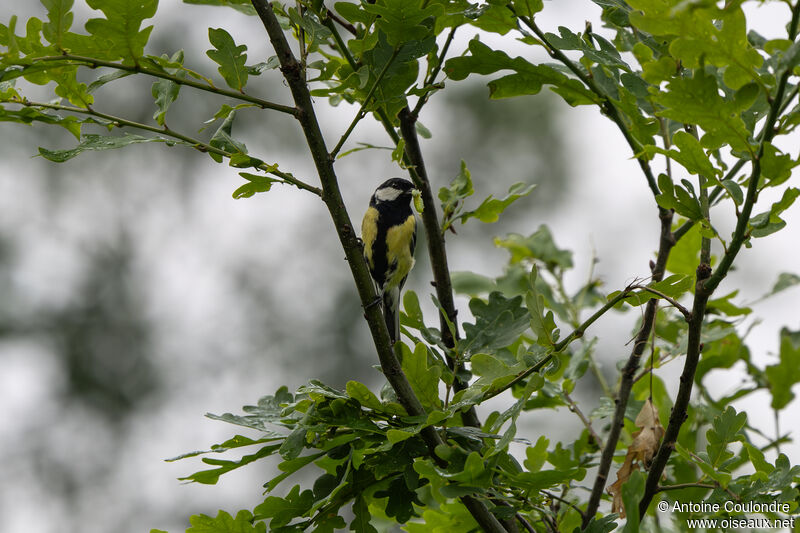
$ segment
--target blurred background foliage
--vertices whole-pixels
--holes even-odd
[[[191,471],[191,464],[165,465],[162,459],[219,439],[229,428],[202,418],[202,412],[232,411],[285,383],[292,389],[313,376],[336,388],[351,380],[380,384],[363,319],[343,257],[322,205],[286,187],[244,202],[231,199],[237,174],[189,149],[142,145],[123,150],[86,154],[59,166],[36,156],[36,147],[61,148],[73,145],[68,134],[49,128],[0,124],[0,362],[4,368],[0,380],[0,451],[8,467],[0,491],[0,531],[83,533],[146,530],[154,526],[180,530],[190,514],[215,512],[225,501],[240,507],[258,495],[259,475],[270,463],[230,477],[216,489],[191,486],[176,491],[175,478]],[[538,183],[536,193],[512,208],[498,224],[459,226],[450,238],[455,262],[492,273],[506,260],[502,250],[486,257],[493,237],[512,230],[531,233],[564,198],[570,176],[555,97],[488,101],[486,85],[471,81],[438,95],[421,119],[434,135],[423,146],[435,188],[446,184],[458,172],[464,153],[480,194],[503,194],[513,182]],[[184,47],[188,65],[207,63],[205,27],[224,25],[249,45],[251,61],[268,52],[258,20],[220,10],[162,2],[149,51],[170,53]],[[313,171],[298,131],[277,114],[247,110],[236,123],[237,133],[255,153],[278,154],[301,175]],[[377,182],[400,172],[380,150],[366,150],[349,155],[339,163],[348,205],[357,220]],[[103,87],[105,102],[131,121],[150,122],[154,108],[148,80]],[[191,132],[214,112],[206,93],[180,97],[168,117],[173,128]],[[337,132],[348,123],[354,110],[346,104],[330,110],[322,99],[317,103],[331,132]],[[0,5],[0,20],[39,14],[37,3]],[[429,286],[427,257],[422,252],[410,287],[424,295]],[[386,146],[380,127],[362,124],[353,140]],[[275,76],[254,79],[264,94],[287,93]]]

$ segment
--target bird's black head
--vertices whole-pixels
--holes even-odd
[[[406,202],[410,201],[414,187],[413,183],[407,180],[400,178],[392,178],[387,180],[378,187],[373,195],[372,200],[375,203],[403,201]]]

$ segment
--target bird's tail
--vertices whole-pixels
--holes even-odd
[[[392,344],[396,343],[400,337],[399,305],[400,287],[395,287],[384,292],[382,296],[383,311],[385,320]]]

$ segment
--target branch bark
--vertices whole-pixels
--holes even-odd
[[[610,468],[624,422],[624,417],[636,372],[639,367],[641,357],[647,344],[655,321],[658,299],[651,299],[646,305],[641,327],[636,337],[632,351],[622,372],[619,390],[617,394],[615,412],[599,465],[598,470],[587,507],[582,526],[584,530],[596,513],[607,481]],[[667,259],[675,241],[671,231],[673,212],[659,207],[659,215],[661,227],[660,232],[659,248],[655,263],[651,269],[653,281],[661,281],[664,275]]]
[[[293,96],[297,109],[297,115],[322,185],[322,198],[328,209],[345,253],[356,285],[384,374],[397,395],[398,399],[411,416],[425,415],[425,411],[412,389],[394,353],[385,323],[378,307],[370,304],[376,299],[376,293],[357,237],[342,199],[333,165],[314,111],[308,87],[304,79],[301,66],[295,58],[270,4],[265,0],[250,0],[266,30],[281,65],[281,70]],[[463,496],[461,501],[484,530],[493,533],[504,533],[507,531],[481,501],[471,496]],[[443,462],[435,453],[436,446],[445,444],[443,440],[433,427],[429,426],[420,433],[436,462]]]
[[[764,153],[766,143],[770,142],[777,133],[775,126],[784,104],[784,96],[791,70],[787,68],[782,74],[778,82],[775,96],[770,99],[771,104],[757,152],[752,164],[752,169],[745,198],[730,244],[715,271],[705,262],[701,261],[697,269],[697,281],[691,321],[689,325],[687,354],[680,380],[680,385],[661,446],[652,464],[646,480],[644,494],[639,504],[639,516],[644,516],[652,499],[658,490],[659,481],[674,448],[681,427],[687,417],[687,411],[698,361],[702,350],[701,335],[706,305],[710,297],[727,274],[743,244],[747,240],[750,217],[757,198],[761,176],[761,159]],[[797,38],[800,21],[800,1],[796,1],[792,9],[792,17],[789,27],[789,37],[793,41]]]
[[[694,377],[702,348],[700,340],[706,305],[712,292],[703,287],[711,272],[710,266],[703,262],[698,266],[697,273],[696,293],[692,310],[692,318],[689,323],[688,334],[688,347],[683,371],[680,378],[680,385],[663,439],[657,455],[652,464],[646,481],[644,494],[639,505],[640,516],[644,517],[651,500],[658,490],[659,480],[677,440],[679,431],[687,416],[687,408],[689,403]]]
[[[444,344],[450,348],[455,346],[455,338],[451,335],[447,320],[456,326],[456,338],[458,334],[455,308],[445,246],[444,236],[441,230],[435,203],[416,131],[417,113],[420,107],[419,103],[416,110],[412,112],[408,106],[399,113],[401,134],[405,144],[404,162],[409,168],[410,177],[420,191],[425,210],[422,214],[423,224],[426,230],[437,298],[447,317],[440,315],[440,326]],[[326,19],[325,24],[332,32],[338,49],[354,70],[357,70],[357,65],[332,20]],[[383,109],[379,108],[375,111],[391,140],[397,145],[401,138],[397,133],[389,117]],[[477,428],[482,426],[473,406],[461,414],[465,424]],[[455,31],[455,27],[449,35],[443,51],[439,59],[439,66],[443,63],[445,55]],[[454,386],[456,391],[465,389],[469,384],[455,377]],[[447,360],[450,368],[455,369],[455,362],[448,355]],[[431,83],[437,74],[435,70],[430,78]]]
[[[453,349],[458,336],[457,313],[454,303],[452,285],[446,252],[445,239],[440,225],[432,190],[423,158],[416,129],[417,116],[407,107],[399,112],[401,134],[405,142],[405,149],[413,182],[420,191],[425,208],[421,216],[425,228],[437,299],[446,315],[440,314],[440,326],[443,344]],[[474,407],[470,407],[462,416],[465,424],[479,428],[481,425]],[[455,375],[454,388],[457,392],[466,388],[469,384]],[[451,370],[455,369],[455,361],[448,354],[447,363]],[[454,325],[455,338],[451,333],[448,321]]]

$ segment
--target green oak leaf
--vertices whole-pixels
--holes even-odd
[[[691,174],[704,176],[710,185],[719,185],[717,177],[722,175],[722,171],[714,166],[705,152],[699,141],[692,135],[684,131],[678,131],[673,135],[672,144],[678,150],[672,149],[666,150],[662,148],[652,145],[645,146],[644,151],[649,154],[659,153],[667,156],[684,167]]]
[[[482,222],[487,223],[491,223],[496,222],[507,207],[517,200],[529,194],[536,186],[523,183],[515,183],[509,188],[508,193],[504,198],[500,199],[495,198],[491,195],[487,198],[474,210],[463,213],[458,217],[463,224],[470,218],[476,218]]]
[[[164,126],[166,113],[170,106],[178,97],[181,86],[180,84],[167,79],[159,78],[153,84],[151,91],[154,98],[157,109],[153,117],[159,125]],[[168,61],[183,64],[184,54],[182,50],[175,53]],[[171,73],[182,79],[185,78],[186,74],[185,70],[179,70]]]
[[[527,260],[535,260],[542,261],[548,269],[558,268],[565,270],[573,266],[571,251],[559,249],[556,245],[549,229],[546,225],[541,225],[534,233],[527,237],[517,234],[510,234],[504,238],[495,238],[495,245],[508,250],[511,255],[511,263],[515,264]]]
[[[7,122],[16,122],[24,124],[30,124],[34,122],[39,122],[47,124],[56,125],[64,128],[72,134],[76,139],[80,140],[81,128],[82,123],[94,121],[90,120],[81,120],[73,116],[60,116],[48,113],[32,108],[25,108],[17,110],[11,110],[0,107],[0,121]]]
[[[209,28],[208,33],[210,42],[215,48],[207,51],[206,54],[219,65],[218,70],[230,88],[242,91],[247,83],[248,73],[246,66],[247,54],[243,53],[248,49],[246,45],[236,45],[232,37],[225,29],[219,28]]]
[[[97,151],[121,148],[133,144],[155,142],[161,142],[171,144],[185,144],[185,143],[159,137],[148,137],[132,134],[127,134],[118,137],[104,136],[93,134],[87,134],[82,136],[79,145],[75,148],[63,150],[50,150],[40,147],[39,152],[42,157],[51,161],[61,163],[73,158],[85,151]]]
[[[47,41],[61,49],[64,35],[69,31],[73,21],[73,15],[71,9],[75,0],[41,0],[41,2],[47,10],[48,22],[44,23],[42,29],[42,34]]]
[[[293,518],[302,516],[311,509],[314,499],[313,492],[310,490],[301,491],[300,485],[295,485],[284,498],[273,496],[269,496],[262,503],[255,507],[254,512],[257,516],[264,518],[271,518],[270,525],[270,530],[287,525]]]
[[[266,525],[262,522],[253,523],[254,517],[250,511],[243,510],[238,512],[235,518],[224,511],[219,511],[216,517],[207,516],[202,514],[193,516],[190,519],[191,528],[186,529],[186,533],[266,533]]]
[[[201,5],[220,6],[230,7],[237,11],[238,11],[247,15],[256,15],[257,13],[249,0],[183,0],[184,3],[189,4]]]
[[[507,346],[518,340],[519,336],[529,327],[529,315],[522,306],[522,296],[507,298],[497,291],[490,293],[488,299],[473,298],[469,304],[470,310],[475,318],[475,324],[464,323],[465,339],[459,341],[459,350],[466,354],[473,354],[483,351],[491,352]]]
[[[735,454],[727,449],[730,443],[745,440],[741,431],[747,421],[747,417],[746,413],[737,413],[733,407],[728,406],[725,411],[714,419],[712,428],[706,432],[706,436],[708,443],[706,449],[708,456],[709,463],[714,467],[719,468],[725,462]]]
[[[781,330],[779,360],[777,364],[767,366],[765,372],[772,395],[772,408],[778,410],[782,409],[791,402],[795,395],[791,390],[794,384],[800,382],[800,342],[797,342],[797,335],[785,328]]]
[[[730,145],[733,149],[742,151],[751,150],[750,135],[740,115],[751,103],[749,92],[751,86],[746,86],[748,94],[739,99],[735,98],[730,99],[720,96],[716,78],[700,70],[696,70],[692,78],[673,78],[667,85],[666,91],[654,95],[653,99],[664,108],[656,114],[682,123],[696,124],[706,132],[700,142],[705,148],[716,149],[725,144]]]
[[[560,95],[572,106],[595,103],[598,98],[580,82],[547,65],[535,65],[520,57],[511,58],[505,52],[493,50],[474,38],[469,44],[470,55],[452,58],[447,61],[444,70],[451,79],[462,80],[471,74],[490,74],[503,70],[514,70],[514,73],[492,81],[489,84],[491,98],[504,98],[522,95],[539,94],[543,85],[553,85],[552,90]]]
[[[413,352],[404,345],[403,346],[402,368],[418,398],[427,411],[440,409],[442,404],[439,394],[438,384],[442,369],[438,365],[428,366],[428,347],[422,343],[418,343]]]
[[[180,480],[191,481],[203,484],[216,484],[220,476],[231,471],[251,463],[259,459],[273,455],[277,451],[281,448],[281,444],[271,444],[263,447],[255,453],[244,456],[237,461],[218,459],[207,457],[202,458],[202,462],[216,467],[212,469],[197,472],[185,477],[179,478]]]
[[[356,533],[378,533],[377,529],[370,523],[371,517],[367,500],[363,496],[359,495],[355,500],[352,507],[354,517],[350,525],[350,531],[354,531]]]
[[[141,27],[143,21],[154,16],[158,5],[158,0],[87,0],[87,4],[94,9],[102,11],[106,18],[93,18],[88,20],[85,26],[98,50],[104,50],[103,55],[109,59],[121,59],[127,63],[134,62],[143,55],[145,46],[153,27],[149,26],[143,29]]]

